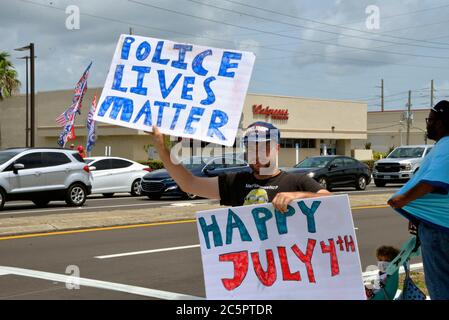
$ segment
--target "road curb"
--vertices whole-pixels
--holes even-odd
[[[195,213],[199,211],[214,209],[219,208],[220,204],[198,204],[193,206],[177,207],[165,207],[146,209],[121,209],[105,211],[58,214],[53,214],[37,216],[17,217],[4,218],[0,219],[0,240],[11,237],[59,232],[88,230],[92,229],[136,226],[157,223],[164,223],[190,220],[195,219]],[[351,206],[353,210],[365,208],[386,206],[386,202],[392,194],[378,194],[374,195],[349,195]]]

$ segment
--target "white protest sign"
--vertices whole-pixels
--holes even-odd
[[[105,84],[93,120],[146,131],[152,131],[152,126],[156,125],[163,133],[175,136],[184,137],[230,146],[234,144],[255,58],[253,53],[234,50],[227,50],[174,42],[166,40],[130,35],[121,35],[116,48]]]
[[[348,195],[332,196],[291,201],[285,215],[275,210],[271,204],[245,206],[197,212],[197,223],[201,249],[207,299],[339,299],[366,299],[358,247],[349,202]]]

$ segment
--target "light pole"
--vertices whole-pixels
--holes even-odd
[[[15,49],[17,51],[24,51],[29,50],[30,54],[29,53],[30,61],[30,123],[31,121],[30,128],[30,146],[35,148],[35,62],[34,43],[28,44],[30,45]]]
[[[417,129],[423,132],[424,132],[424,141],[427,146],[427,131],[417,127],[412,127],[415,129]]]
[[[28,56],[24,56],[17,59],[25,59],[26,61],[26,123],[25,128],[26,142],[26,146],[28,149],[29,145],[29,87],[28,74],[29,72],[28,61],[30,57]]]

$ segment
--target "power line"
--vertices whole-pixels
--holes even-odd
[[[211,40],[216,42],[232,44],[234,46],[236,42],[228,40],[215,38],[188,33],[175,30],[160,28],[128,21],[112,18],[105,17],[88,13],[83,10],[80,16],[87,16],[93,18],[116,23],[124,24],[128,27],[133,26],[154,30],[176,34],[203,39]],[[375,63],[380,63],[385,64],[385,61],[379,60],[334,57],[329,55],[317,53],[303,52],[298,52],[294,50],[271,48],[269,46],[259,45],[251,45],[250,47],[270,50],[278,52],[288,52],[295,53],[295,56],[281,57],[278,59],[297,57],[298,54],[304,55],[325,57],[326,58],[335,59],[352,62]],[[409,64],[388,62],[387,65],[395,65],[415,68],[438,69],[449,69],[448,67],[429,66],[418,64]],[[57,7],[34,2],[29,0],[18,0],[20,1],[29,4],[47,8],[54,9],[65,12],[65,9]],[[258,57],[258,61],[263,60]],[[271,61],[274,58],[270,58]]]
[[[345,45],[339,44],[335,44],[327,43],[322,41],[290,36],[264,30],[234,24],[213,19],[199,16],[179,11],[145,3],[139,1],[133,0],[127,0],[130,2],[163,11],[168,12],[187,17],[198,19],[215,23],[251,31],[257,31],[266,34],[274,35],[276,36],[293,39],[311,42],[316,43],[323,45],[327,45],[340,47],[364,51],[404,56],[408,56],[424,58],[428,58],[445,60],[449,60],[449,57],[439,56],[434,56],[415,54],[406,53],[402,53],[390,51],[377,50],[373,49],[356,47]]]
[[[391,41],[372,38],[363,37],[359,36],[346,34],[327,30],[319,29],[302,25],[294,24],[273,19],[262,17],[247,13],[214,5],[206,3],[196,0],[185,0],[193,3],[218,9],[240,15],[244,15],[250,17],[259,19],[280,24],[286,25],[308,30],[312,30],[325,33],[333,34],[346,37],[380,42],[392,44],[396,45],[399,44],[406,46],[427,48],[448,50],[449,48],[435,47],[433,46],[415,45],[408,43],[399,43]],[[282,16],[286,16],[292,18],[296,18],[302,20],[310,20],[280,13],[275,11],[258,8],[260,10],[266,11],[277,14]],[[349,28],[351,30],[363,33],[369,33],[372,37],[372,33],[360,30]],[[417,42],[418,40],[412,38],[413,42]],[[239,3],[239,4],[250,7],[254,7],[252,6],[246,5]],[[336,25],[332,25],[330,26],[336,27],[340,27]],[[325,23],[321,24],[329,25],[330,24]],[[348,28],[342,27],[341,28],[347,29]],[[238,3],[234,2],[230,1],[233,3]],[[406,38],[404,39],[411,40]]]
[[[397,14],[393,15],[387,16],[382,17],[383,20],[402,16],[413,15],[419,13],[425,12],[427,11],[431,11],[444,8],[449,7],[449,5],[441,5],[443,6],[432,7],[424,9]],[[351,25],[361,22],[358,20],[353,20],[343,24],[346,25]]]
[[[274,10],[271,10],[264,8],[243,3],[237,1],[229,0],[220,0],[226,2],[240,5],[246,7],[266,12],[299,20],[302,20],[314,23],[331,27],[354,31],[367,34],[372,35],[372,32],[367,31],[348,27],[341,25],[332,24],[308,18],[301,17],[279,12]],[[382,34],[386,37],[397,39],[406,40],[411,40],[415,42],[423,42],[435,44],[445,45],[449,45],[449,43],[430,42],[426,40],[421,40],[409,38],[394,36],[390,35],[386,35]],[[303,27],[313,30],[324,32],[332,33],[333,32],[318,29],[314,29],[310,27]],[[194,0],[186,0],[188,1],[203,4],[210,6],[214,5],[207,4]],[[335,33],[336,34],[342,35],[350,37],[357,37],[345,34]],[[236,12],[240,14],[241,12],[220,8],[224,10]],[[383,41],[381,40],[376,40],[372,39],[375,41]],[[448,5],[441,7],[449,7]]]

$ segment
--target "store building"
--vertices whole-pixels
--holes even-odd
[[[368,137],[367,132],[367,105],[363,103],[350,101],[327,100],[252,94],[248,94],[245,101],[241,123],[241,132],[245,130],[251,122],[260,120],[270,122],[279,128],[281,132],[281,148],[279,160],[279,166],[290,166],[306,157],[325,153],[332,154],[351,155],[351,151],[355,146],[364,145]],[[105,155],[106,150],[110,150],[112,155],[138,160],[147,160],[150,140],[147,134],[141,131],[104,124],[98,124],[98,138],[91,156]],[[36,146],[57,147],[57,140],[62,129],[55,123],[55,118],[65,110],[71,102],[73,90],[41,92],[36,95]],[[25,145],[25,95],[20,95],[0,101],[0,148],[5,148]],[[82,114],[76,119],[75,131],[77,138],[72,142],[76,145],[86,145],[86,117],[94,95],[100,96],[102,88],[92,88],[87,91],[83,101]],[[236,143],[237,149],[240,144],[237,138]]]
[[[368,128],[367,126],[368,136],[366,141],[359,140],[353,142],[353,148],[364,149],[367,142],[371,143],[371,149],[380,152],[387,152],[392,148],[407,144],[407,111],[403,110],[382,111],[368,112]],[[434,141],[428,140],[425,133],[426,127],[426,123],[425,118],[428,117],[430,109],[416,109],[411,111],[410,119],[408,145],[434,144]]]

